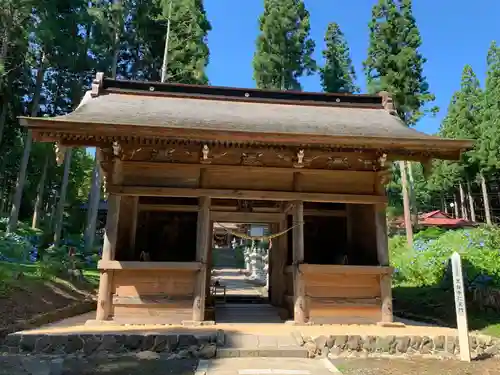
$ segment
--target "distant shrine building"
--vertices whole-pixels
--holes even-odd
[[[214,223],[266,224],[272,233],[288,232],[274,239],[270,255],[269,297],[272,305],[286,312],[289,319],[299,323],[359,323],[392,322],[393,316],[386,216],[386,185],[390,177],[390,164],[398,159],[420,162],[428,167],[432,159],[458,160],[462,152],[472,147],[471,141],[444,139],[405,127],[396,115],[391,98],[386,94],[364,95],[311,93],[111,80],[99,74],[78,108],[70,114],[51,118],[23,117],[20,122],[32,131],[35,141],[58,143],[60,147],[96,147],[108,194],[106,229],[102,258],[98,265],[101,274],[96,320],[124,323],[171,323],[212,320],[213,300],[209,298],[212,245]]]

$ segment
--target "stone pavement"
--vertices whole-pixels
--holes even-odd
[[[296,358],[287,358],[286,360],[281,358],[225,358],[223,359],[217,359],[209,361],[201,361],[197,369],[196,375],[331,375],[337,369],[329,364],[328,360],[316,360]]]
[[[219,358],[252,357],[284,357],[307,358],[307,350],[299,345],[296,339],[292,334],[286,335],[257,335],[234,333],[225,333],[225,342],[223,347],[218,347],[216,355]]]
[[[212,277],[212,281],[219,280],[221,284],[226,286],[226,295],[251,296],[261,296],[263,288],[255,285],[250,282],[246,280],[246,276],[240,272],[240,269],[234,268],[215,268]]]

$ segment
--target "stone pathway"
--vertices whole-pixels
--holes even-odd
[[[215,315],[217,324],[232,323],[280,323],[282,322],[277,309],[269,304],[242,304],[230,303],[232,304],[221,305],[217,305]]]
[[[226,295],[252,296],[261,296],[263,288],[255,285],[246,280],[245,275],[241,273],[239,269],[233,268],[215,268],[213,273],[212,280],[219,280],[221,284],[226,286]]]
[[[268,357],[307,358],[307,350],[299,346],[296,339],[293,335],[266,335],[262,334],[258,335],[231,333],[225,333],[225,345],[217,348],[216,358],[255,357]]]
[[[323,361],[317,360],[311,360],[296,358],[288,358],[284,360],[281,358],[225,358],[200,363],[197,374],[214,375],[331,375],[332,367],[327,364]]]

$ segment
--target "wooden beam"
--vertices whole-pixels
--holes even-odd
[[[236,199],[259,200],[286,201],[298,200],[315,202],[336,203],[372,204],[381,203],[386,203],[388,199],[384,196],[345,194],[312,193],[281,191],[236,190],[220,189],[175,188],[110,185],[107,190],[111,193],[118,195],[123,195],[161,197],[194,197],[205,196],[217,199]]]
[[[393,267],[369,266],[361,266],[339,265],[324,265],[306,264],[302,264],[299,268],[302,273],[320,274],[365,274],[363,275],[370,274],[376,275],[387,274],[391,275],[393,271]]]
[[[106,260],[100,260],[98,264],[97,268],[101,270],[135,270],[139,271],[146,270],[159,270],[182,271],[196,271],[201,269],[201,263],[197,262],[149,262],[131,261],[125,262]]]
[[[196,255],[197,261],[201,263],[201,268],[199,272],[195,286],[195,291],[193,305],[193,321],[203,321],[205,317],[206,289],[207,275],[207,263],[210,243],[211,241],[209,235],[211,231],[210,226],[210,198],[206,196],[202,196],[199,203],[200,207],[198,214],[197,233],[197,242]]]
[[[153,304],[166,305],[170,304],[177,305],[181,302],[186,302],[191,303],[193,296],[191,295],[173,295],[160,294],[156,295],[150,295],[128,296],[113,296],[113,305],[149,305]]]
[[[294,201],[293,219],[293,223],[295,226],[293,229],[293,257],[294,271],[293,275],[294,287],[294,322],[301,324],[305,323],[308,318],[308,316],[305,293],[305,284],[300,271],[299,268],[304,261],[304,236],[303,203],[302,201]]]
[[[346,217],[347,215],[346,211],[344,210],[319,210],[311,209],[307,210],[305,209],[303,214],[305,215],[303,216],[310,216],[331,217]],[[293,215],[289,211],[288,215]]]
[[[112,261],[114,258],[116,250],[118,225],[120,210],[121,197],[109,193],[108,202],[108,206],[107,217],[102,255],[102,261]],[[112,306],[111,292],[112,282],[112,270],[107,270],[103,269],[100,273],[99,289],[96,316],[96,320],[101,321],[109,319]]]
[[[270,213],[248,212],[223,212],[211,211],[211,220],[219,222],[244,223],[274,223],[278,222],[284,218],[284,215],[279,213]]]
[[[199,208],[198,206],[188,205],[182,205],[160,204],[145,204],[141,203],[140,205],[139,203],[139,211],[153,211],[176,212],[196,212],[200,209]]]

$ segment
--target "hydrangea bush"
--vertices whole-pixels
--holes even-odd
[[[394,279],[395,283],[406,284],[416,286],[434,286],[443,282],[446,278],[450,256],[456,251],[461,254],[464,268],[464,277],[468,285],[475,284],[488,285],[500,287],[500,229],[496,227],[483,226],[478,228],[449,231],[440,233],[433,228],[419,233],[415,236],[413,248],[408,248],[405,236],[395,236],[389,239],[389,246],[392,265],[395,269]]]

